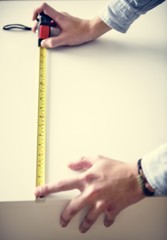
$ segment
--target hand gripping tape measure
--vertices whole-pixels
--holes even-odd
[[[45,184],[45,178],[46,172],[45,168],[46,164],[46,94],[47,82],[46,77],[47,79],[46,59],[47,55],[46,57],[47,51],[46,53],[46,48],[41,47],[41,41],[46,38],[50,37],[50,29],[53,24],[55,24],[51,18],[42,12],[38,15],[37,19],[38,23],[38,46],[40,47],[39,60],[39,82],[38,103],[38,110],[37,131],[37,155],[36,176],[36,186],[40,186]]]

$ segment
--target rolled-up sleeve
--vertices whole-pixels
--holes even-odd
[[[143,172],[148,182],[152,187],[155,191],[155,195],[160,196],[167,196],[167,143],[163,145],[156,149],[152,152],[145,155],[142,160],[142,166]]]
[[[107,4],[99,15],[100,18],[110,27],[120,32],[125,33],[133,22],[142,14],[144,14],[161,3],[165,1],[166,0],[118,0],[114,0],[112,1],[111,1]]]

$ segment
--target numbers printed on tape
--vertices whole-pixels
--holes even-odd
[[[37,160],[36,179],[36,186],[40,186],[44,184],[45,184],[45,164],[46,158],[45,160],[46,154],[46,48],[44,48],[40,47],[40,52],[39,71],[39,89],[38,96],[38,117],[37,136]]]

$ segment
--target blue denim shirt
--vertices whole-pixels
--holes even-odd
[[[125,33],[133,22],[142,14],[144,14],[161,3],[165,1],[166,0],[113,0],[108,3],[100,14],[99,17],[110,27],[120,32]]]

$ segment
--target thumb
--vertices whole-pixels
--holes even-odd
[[[42,47],[49,48],[53,48],[64,45],[63,40],[61,34],[55,37],[54,35],[54,37],[50,37],[43,40],[42,39],[41,45]]]

